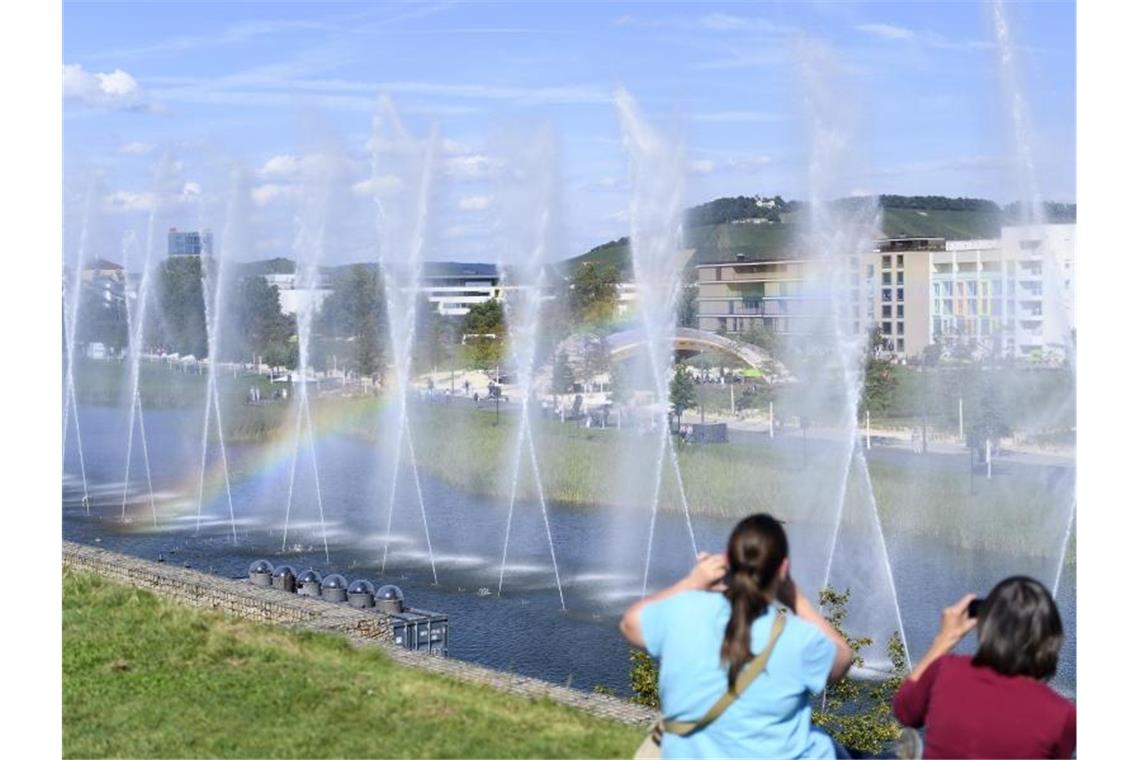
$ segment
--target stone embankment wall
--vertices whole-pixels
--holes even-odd
[[[313,630],[339,632],[358,645],[382,647],[387,655],[402,665],[533,699],[542,698],[583,710],[596,716],[636,725],[649,725],[657,717],[654,712],[611,696],[588,693],[460,661],[405,649],[394,644],[386,615],[376,610],[358,610],[347,605],[256,586],[245,580],[228,579],[177,566],[137,558],[65,540],[63,544],[63,566],[74,570],[93,573],[127,585],[149,591],[172,601],[252,621],[282,624]]]

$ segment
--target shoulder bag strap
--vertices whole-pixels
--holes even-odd
[[[699,721],[662,721],[661,725],[664,731],[684,736],[688,736],[711,723],[722,714],[765,668],[775,644],[786,624],[786,610],[780,609],[773,624],[770,638],[764,650],[753,658],[739,674],[734,689],[727,690]]]

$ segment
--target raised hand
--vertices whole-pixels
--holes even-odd
[[[937,638],[944,646],[951,648],[959,642],[962,637],[976,626],[978,619],[969,617],[968,612],[969,603],[975,598],[975,594],[967,594],[957,602],[943,609],[941,616],[941,624]]]
[[[691,588],[705,590],[716,590],[720,585],[727,571],[728,564],[726,555],[722,553],[712,554],[700,551],[696,563],[684,581]]]

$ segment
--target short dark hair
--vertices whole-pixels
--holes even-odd
[[[1021,675],[1029,676],[1039,680],[1047,680],[1055,674],[1058,656],[1064,637],[1060,616],[1050,592],[1039,581],[1023,576],[1014,576],[999,582],[984,601],[979,612],[978,631],[979,647],[972,661],[974,665],[988,667],[1007,676]]]

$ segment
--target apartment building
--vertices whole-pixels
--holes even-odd
[[[885,350],[899,357],[916,356],[936,342],[946,351],[962,350],[973,356],[1000,355],[1029,359],[1044,356],[1063,356],[1072,336],[1075,274],[1075,227],[1072,223],[1003,228],[1000,239],[948,241],[937,237],[884,238],[876,241],[871,251],[834,259],[782,250],[762,260],[738,254],[731,260],[698,264],[698,320],[701,330],[740,335],[754,325],[773,332],[788,340],[808,340],[830,318],[831,293],[842,299],[835,313],[844,329],[868,332],[878,327]]]

